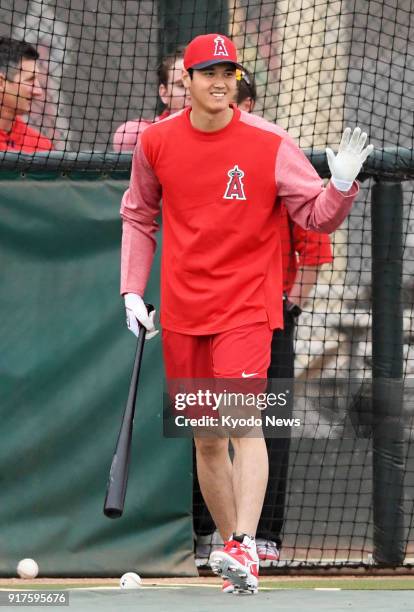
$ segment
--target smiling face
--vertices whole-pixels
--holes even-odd
[[[0,72],[0,100],[1,114],[5,116],[10,116],[23,115],[30,112],[33,99],[38,99],[43,97],[43,91],[39,83],[36,60],[23,58],[20,65],[15,74],[7,79],[5,75]]]
[[[236,74],[236,68],[233,64],[227,63],[221,63],[199,70],[194,70],[191,79],[189,73],[184,71],[183,79],[185,87],[188,88],[191,98],[191,105],[194,111],[212,115],[218,114],[228,110],[230,104],[234,101],[237,87]]]

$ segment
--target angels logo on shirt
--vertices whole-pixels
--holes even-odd
[[[246,200],[243,181],[244,173],[237,164],[227,172],[229,179],[223,199],[229,199]]]
[[[214,40],[215,43],[214,56],[224,56],[228,57],[228,52],[225,45],[225,41],[221,36],[217,36]]]

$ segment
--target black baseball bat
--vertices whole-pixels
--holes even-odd
[[[132,434],[137,392],[145,339],[146,334],[146,330],[144,326],[140,325],[132,374],[130,384],[128,397],[120,429],[116,446],[111,465],[104,504],[104,514],[109,518],[118,518],[122,516],[127,488]],[[154,309],[152,305],[147,305],[148,313]]]

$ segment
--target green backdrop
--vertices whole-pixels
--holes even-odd
[[[53,172],[23,179],[19,173],[0,174],[0,263],[1,267],[0,440],[0,576],[13,575],[19,558],[32,557],[38,561],[42,575],[81,576],[119,575],[130,569],[145,575],[192,575],[196,574],[192,552],[191,491],[191,449],[190,440],[162,438],[162,363],[159,336],[146,344],[134,430],[132,458],[125,513],[119,520],[106,519],[102,512],[107,476],[127,395],[136,341],[126,327],[122,301],[119,295],[119,255],[121,231],[119,205],[127,180],[105,179],[99,176],[72,179]],[[157,257],[146,298],[158,305],[159,256]]]

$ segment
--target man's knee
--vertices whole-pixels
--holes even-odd
[[[195,437],[197,438],[194,439],[197,453],[197,456],[201,456],[206,459],[213,458],[217,456],[221,456],[223,454],[228,453],[228,439]]]

